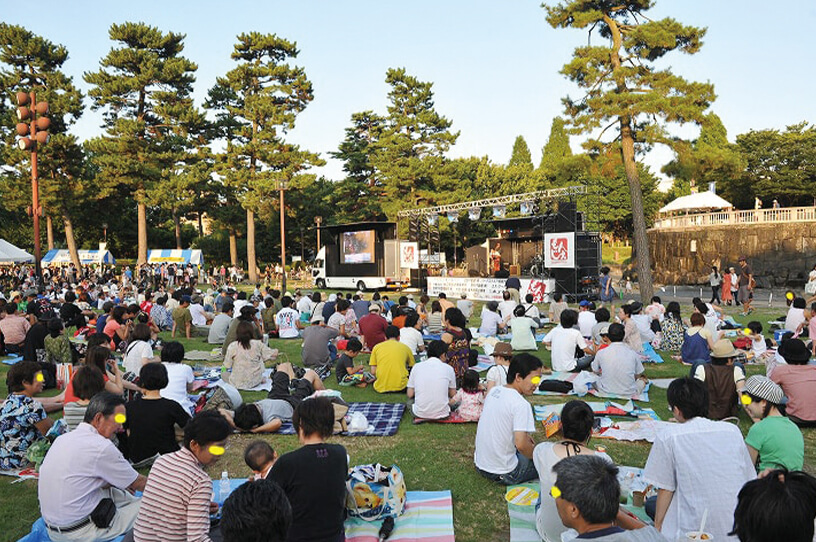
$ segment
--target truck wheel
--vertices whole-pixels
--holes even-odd
[[[324,279],[320,278],[316,280],[316,287],[319,289],[325,289],[326,286],[325,281]]]
[[[362,280],[357,282],[357,289],[360,291],[365,291],[366,287],[365,283]]]

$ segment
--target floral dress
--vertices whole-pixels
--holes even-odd
[[[28,448],[35,442],[43,437],[35,425],[46,418],[46,413],[41,403],[25,395],[11,394],[5,402],[0,412],[0,470],[7,470],[20,468],[26,466],[28,462],[25,457]]]
[[[661,350],[678,351],[681,349],[684,341],[684,332],[686,328],[682,321],[668,315],[661,324],[662,332]]]
[[[46,336],[44,340],[45,350],[47,354],[48,362],[56,364],[63,363],[73,363],[73,357],[70,343],[68,338],[63,334],[56,337]]]

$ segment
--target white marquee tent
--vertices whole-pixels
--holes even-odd
[[[703,212],[726,209],[730,209],[733,207],[731,203],[711,191],[705,191],[692,194],[675,199],[659,210],[660,213],[684,213]]]
[[[34,256],[31,254],[21,249],[2,239],[0,239],[0,264],[10,264],[30,262],[34,262]]]

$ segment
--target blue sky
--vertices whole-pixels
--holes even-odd
[[[330,161],[320,172],[333,179],[342,179],[341,165],[326,154],[336,149],[353,112],[370,109],[384,113],[388,88],[383,79],[388,67],[404,67],[419,79],[434,82],[436,108],[462,133],[449,156],[488,156],[496,163],[507,163],[516,136],[524,135],[537,166],[553,117],[561,113],[561,97],[578,92],[558,72],[571,56],[573,48],[586,42],[585,31],[551,29],[537,0],[415,0],[411,2],[367,1],[242,1],[220,2],[146,1],[134,2],[42,1],[24,13],[14,1],[0,0],[3,21],[21,25],[69,49],[70,57],[64,68],[84,91],[88,91],[81,73],[98,69],[100,60],[113,45],[107,34],[111,22],[142,21],[162,29],[186,34],[184,54],[199,65],[195,94],[199,106],[217,77],[235,66],[229,58],[237,34],[248,31],[275,33],[297,43],[301,52],[297,60],[314,84],[315,99],[300,116],[290,139]],[[704,48],[696,55],[671,54],[667,59],[675,72],[693,80],[713,82],[718,98],[712,109],[722,117],[732,142],[737,134],[753,129],[779,128],[802,121],[816,122],[816,106],[813,69],[816,64],[816,1],[779,0],[772,5],[755,0],[660,0],[650,18],[674,17],[683,23],[708,27]],[[82,139],[100,134],[101,117],[88,109],[73,131]],[[645,159],[655,170],[672,156],[666,149],[658,149]],[[677,133],[692,138],[696,130],[687,127]],[[573,147],[579,149],[579,139],[573,139]]]

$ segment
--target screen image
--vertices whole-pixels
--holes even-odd
[[[346,264],[371,263],[374,262],[375,232],[372,229],[367,231],[347,232],[342,233],[342,246],[341,263]]]

